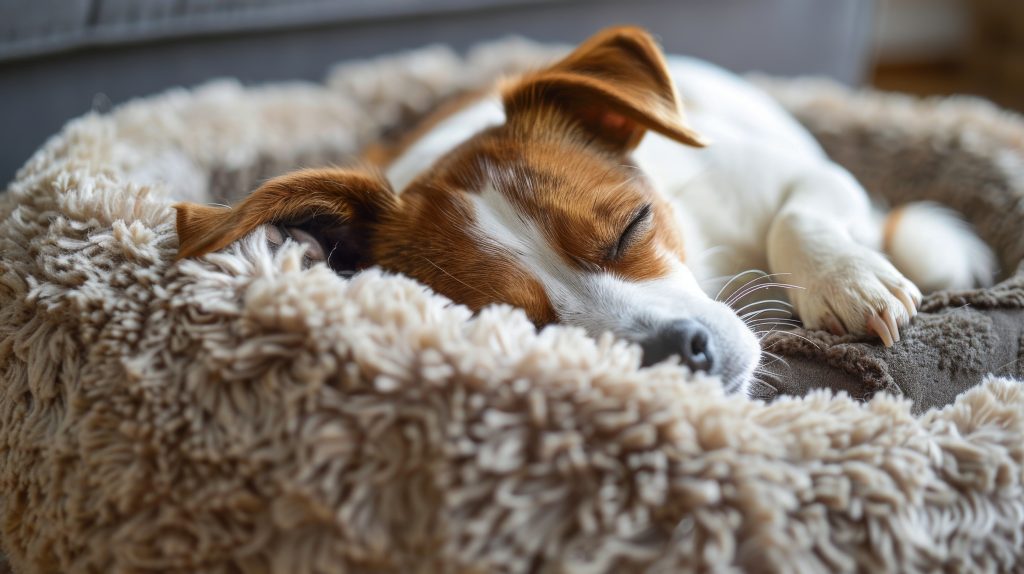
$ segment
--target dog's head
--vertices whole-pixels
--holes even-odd
[[[741,390],[760,355],[756,338],[730,309],[704,295],[686,264],[687,254],[675,212],[630,160],[630,153],[649,129],[687,145],[702,146],[700,137],[686,126],[662,54],[648,34],[634,28],[618,28],[599,33],[557,64],[507,83],[502,91],[506,122],[470,137],[396,195],[383,177],[359,170],[320,169],[300,171],[271,180],[233,209],[178,204],[179,256],[186,257],[212,252],[270,222],[300,231],[336,271],[349,271],[375,264],[413,277],[474,310],[495,302],[521,306],[538,326],[555,322],[580,326],[595,336],[606,331],[642,345],[646,365],[677,355],[691,368],[721,375],[728,390]]]

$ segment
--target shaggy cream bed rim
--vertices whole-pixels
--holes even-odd
[[[201,260],[175,263],[172,199],[211,200],[245,192],[256,179],[293,167],[336,161],[452,90],[537,62],[555,52],[522,41],[488,45],[464,59],[436,48],[336,70],[326,86],[293,84],[246,89],[227,81],[129,103],[106,116],[88,115],[70,124],[33,157],[0,201],[0,481],[3,548],[16,572],[176,571],[247,572],[585,572],[741,570],[760,571],[1008,571],[1024,564],[1024,386],[992,377],[945,408],[914,416],[907,400],[882,394],[865,403],[823,391],[767,403],[723,396],[718,384],[667,365],[639,371],[637,350],[607,338],[595,341],[578,330],[556,327],[537,333],[519,310],[497,306],[474,317],[410,280],[370,270],[346,281],[321,266],[305,270],[295,248],[273,254],[257,236]]]

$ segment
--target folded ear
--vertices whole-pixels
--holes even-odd
[[[179,245],[178,259],[203,255],[220,249],[245,236],[263,224],[275,224],[302,229],[321,242],[327,252],[334,252],[339,246],[343,252],[332,254],[328,262],[332,265],[352,266],[369,257],[369,242],[373,226],[398,206],[399,200],[385,180],[374,174],[352,170],[332,169],[310,169],[295,172],[270,180],[232,208],[183,203],[176,204]]]
[[[585,42],[565,58],[548,68],[525,76],[504,92],[504,103],[510,122],[517,117],[528,117],[529,112],[544,106],[552,106],[570,116],[595,136],[617,150],[629,151],[637,145],[648,128],[682,143],[699,147],[705,145],[700,135],[687,126],[682,115],[675,88],[659,46],[646,31],[635,27],[615,27],[600,32]]]

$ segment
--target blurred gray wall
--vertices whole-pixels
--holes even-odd
[[[873,0],[233,0],[0,0],[0,127],[4,138],[0,154],[0,185],[5,186],[33,151],[73,116],[180,85],[190,86],[214,77],[233,76],[250,83],[289,79],[320,80],[330,65],[344,59],[363,57],[440,42],[463,48],[481,40],[513,34],[549,41],[577,42],[603,26],[626,23],[643,25],[658,35],[668,51],[702,57],[738,71],[758,70],[781,75],[819,74],[856,85],[864,76],[870,51]]]

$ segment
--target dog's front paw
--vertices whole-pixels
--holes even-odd
[[[834,334],[875,334],[887,348],[900,340],[899,329],[907,324],[915,316],[922,297],[919,289],[878,253],[865,249],[858,252],[837,257],[832,261],[796,279],[801,289],[793,289],[792,296],[796,311],[807,328],[828,330]]]

